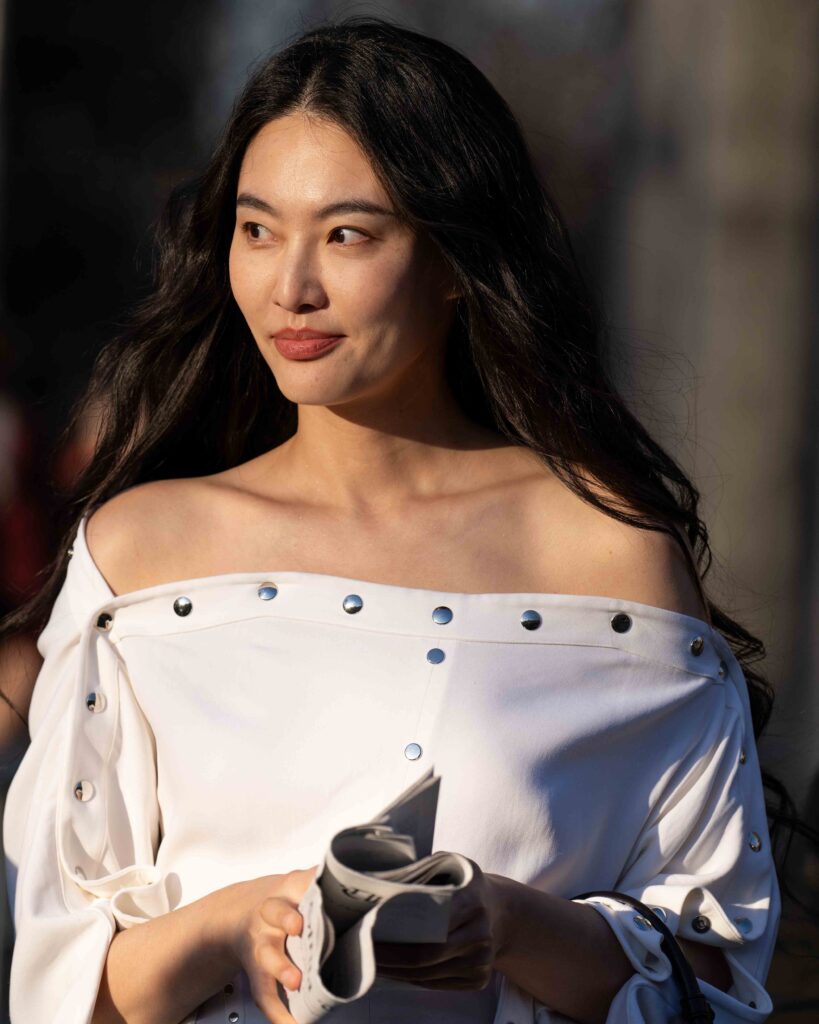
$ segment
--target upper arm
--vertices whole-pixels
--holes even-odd
[[[584,591],[659,607],[709,621],[709,615],[704,603],[692,558],[687,557],[680,543],[668,533],[640,529],[612,518],[588,503],[581,508],[577,506],[572,551]],[[677,935],[677,941],[698,977],[727,993],[732,984],[731,971],[722,948]],[[680,533],[683,544],[691,552],[690,544],[684,534]]]
[[[25,748],[29,740],[28,730],[19,716],[27,716],[34,686],[43,661],[37,649],[35,638],[29,634],[17,633],[4,638],[0,643],[0,688],[17,710],[13,710],[6,701],[0,702],[0,759],[5,765],[13,762]]]

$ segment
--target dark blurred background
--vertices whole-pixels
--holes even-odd
[[[457,46],[487,74],[520,118],[544,175],[567,218],[578,253],[609,314],[616,379],[636,412],[685,467],[699,488],[716,560],[706,580],[713,596],[767,645],[766,671],[778,692],[777,707],[761,747],[764,765],[785,780],[807,820],[819,828],[819,343],[817,335],[817,128],[819,5],[815,0],[485,0],[455,4],[429,0],[334,4],[304,0],[193,0],[104,3],[99,0],[0,0],[0,563],[0,614],[36,588],[38,571],[53,551],[52,508],[88,453],[94,425],[63,438],[67,410],[85,383],[93,356],[149,282],[151,229],[170,187],[201,167],[254,60],[324,18],[355,13],[387,16]],[[819,859],[803,844],[794,844],[788,880],[809,911],[788,899],[769,985],[777,1006],[773,1021],[816,1022],[819,1011]],[[5,905],[3,1007],[5,1013],[12,936]],[[2,764],[2,795],[19,761]]]

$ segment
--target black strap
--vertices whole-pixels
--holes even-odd
[[[696,975],[671,931],[662,919],[642,902],[629,895],[614,891],[596,891],[585,893],[571,898],[577,901],[594,897],[606,897],[625,903],[638,911],[662,935],[661,948],[671,963],[672,973],[679,995],[683,1020],[689,1024],[711,1024],[715,1016],[713,1009],[700,989]]]

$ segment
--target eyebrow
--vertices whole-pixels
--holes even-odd
[[[376,203],[357,197],[352,197],[326,205],[315,211],[313,219],[320,220],[333,215],[352,213],[370,214],[395,217],[395,212]],[[273,217],[282,216],[277,208],[251,193],[243,192],[237,198],[237,207],[247,207],[261,211]]]

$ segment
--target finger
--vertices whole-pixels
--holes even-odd
[[[467,886],[454,892],[450,904],[450,927],[454,928],[472,918],[477,914],[486,913],[485,901],[486,883],[484,875],[480,868],[475,862],[470,860],[473,870],[473,877]]]
[[[295,869],[287,873],[284,877],[282,882],[281,891],[284,895],[293,901],[298,903],[314,878],[318,868],[318,864],[305,869]]]
[[[420,969],[416,971],[398,968],[391,968],[386,971],[378,970],[378,976],[405,984],[411,984],[422,987],[482,990],[489,984],[493,977],[494,969],[492,964],[476,964],[472,962],[466,962],[459,965],[452,963],[429,969]]]
[[[302,916],[291,901],[278,897],[269,897],[260,904],[259,912],[264,922],[289,934],[299,934],[302,926]]]
[[[377,972],[379,976],[399,981],[423,985],[430,981],[444,981],[448,979],[459,979],[478,989],[486,984],[492,973],[494,966],[492,956],[482,955],[478,957],[456,958],[446,963],[425,967],[414,967],[396,966],[384,968],[379,967]]]
[[[462,904],[450,912],[450,930],[453,931],[460,927],[464,926],[479,918],[483,918],[487,916],[487,908],[482,901],[475,900]]]
[[[433,979],[420,982],[411,982],[419,987],[440,990],[467,991],[482,990],[486,988],[491,978],[491,974],[484,980],[479,980],[459,977],[457,978]]]
[[[280,996],[278,983],[264,975],[257,977],[251,978],[251,995],[255,1004],[272,1024],[297,1024]]]
[[[301,972],[278,945],[264,944],[259,950],[256,955],[257,964],[265,973],[278,981],[287,989],[292,991],[298,988],[301,981]]]
[[[476,918],[453,930],[444,943],[408,943],[374,942],[375,959],[378,965],[427,966],[451,961],[455,957],[477,953],[482,947],[491,945],[488,926],[485,920]]]
[[[460,947],[453,946],[449,942],[432,944],[388,943],[375,942],[373,947],[378,968],[402,967],[415,969],[431,967],[450,962],[455,957],[460,955],[465,951]]]
[[[476,889],[471,886],[466,889],[457,891],[453,895],[450,905],[450,913],[449,918],[451,931],[467,923],[471,920],[485,912],[485,906]]]
[[[289,1012],[287,994],[279,983],[277,987],[279,995],[280,1008],[279,1012],[280,1016],[272,1024],[298,1024]]]

